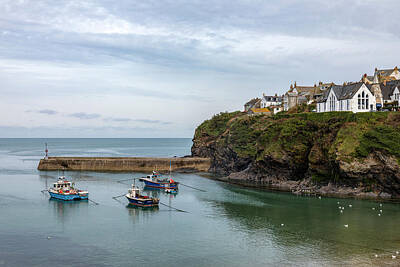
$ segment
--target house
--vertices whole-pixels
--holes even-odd
[[[278,106],[282,105],[283,97],[276,94],[273,96],[268,96],[264,94],[263,93],[263,97],[261,99],[261,106],[262,108],[267,107],[274,106]]]
[[[355,113],[360,112],[376,111],[376,100],[370,88],[366,84],[362,82],[357,83],[343,84],[342,86],[334,85],[324,92],[323,96],[317,100],[317,112],[344,111],[350,111]]]
[[[283,106],[281,105],[272,105],[267,108],[271,110],[272,114],[276,114],[282,111],[283,111]]]
[[[397,66],[395,68],[391,69],[386,69],[378,70],[376,67],[375,70],[373,81],[374,84],[395,80],[400,80],[400,73]]]
[[[294,85],[295,86],[291,85],[289,90],[284,96],[283,103],[284,101],[284,110],[286,111],[298,105],[305,103],[310,104],[314,102],[324,94],[322,93],[335,84],[333,83],[325,83],[319,82],[318,87],[315,83],[314,86],[298,86],[296,81]]]
[[[397,106],[399,105],[400,95],[400,80],[394,80],[396,81],[385,82],[379,85],[383,96],[383,103],[395,103],[396,107]]]
[[[392,69],[382,69],[380,70],[376,68],[373,76],[369,76],[366,74],[362,75],[361,82],[365,83],[367,86],[371,86],[370,88],[376,99],[376,102],[377,110],[380,110],[383,106],[385,102],[382,90],[381,91],[382,84],[393,81],[398,80],[400,80],[400,73],[398,68],[397,66]],[[387,88],[384,90],[388,90]]]
[[[252,108],[261,108],[261,99],[259,98],[254,98],[252,99],[246,103],[245,102],[244,108],[244,112],[250,112],[248,111]]]

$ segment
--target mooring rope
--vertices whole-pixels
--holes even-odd
[[[182,185],[196,190],[204,192],[208,192],[205,190],[201,189],[190,186],[179,182],[179,185]]]
[[[187,211],[185,211],[171,206],[163,203],[161,202],[158,203],[160,204],[173,209],[177,211],[181,212],[190,213]]]
[[[99,203],[94,201],[90,199],[88,199],[88,200],[96,205],[99,205]]]

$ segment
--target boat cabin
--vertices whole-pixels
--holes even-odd
[[[55,189],[59,189],[70,188],[71,186],[71,182],[66,182],[62,183],[54,183],[53,186]]]
[[[132,188],[128,191],[131,197],[139,197],[140,195],[140,189],[138,188],[134,185],[132,185]]]

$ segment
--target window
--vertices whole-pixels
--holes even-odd
[[[358,109],[361,110],[367,110],[369,107],[369,97],[368,93],[365,93],[364,91],[360,94],[358,94]]]
[[[347,109],[349,112],[350,108],[350,101],[348,98],[347,103]]]

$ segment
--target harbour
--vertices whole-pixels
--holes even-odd
[[[134,263],[138,265],[165,266],[188,265],[193,266],[225,265],[241,266],[250,264],[256,266],[317,266],[348,265],[396,266],[398,262],[398,229],[400,208],[397,204],[347,199],[301,196],[233,185],[211,179],[200,173],[173,173],[172,178],[180,183],[178,195],[171,195],[160,189],[147,189],[136,179],[136,185],[142,188],[142,194],[159,200],[170,207],[162,205],[154,208],[134,208],[125,197],[114,200],[111,196],[125,195],[134,183],[132,179],[148,176],[149,172],[113,172],[65,171],[64,175],[81,189],[89,190],[91,199],[100,205],[85,201],[62,201],[51,199],[40,191],[52,187],[59,177],[60,171],[37,171],[38,160],[43,157],[43,139],[0,139],[0,226],[0,263],[6,266],[53,266],[61,258],[69,259],[68,264],[78,266],[125,266]],[[164,140],[98,140],[54,139],[49,141],[54,154],[72,156],[114,157],[123,153],[140,154],[168,157],[168,153],[184,156],[190,148],[190,139]],[[171,143],[163,154],[158,148],[166,143]],[[158,252],[158,257],[149,257],[149,248]],[[84,144],[90,144],[91,149],[81,149]],[[203,191],[181,186],[183,184],[189,185]]]

